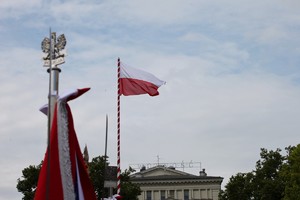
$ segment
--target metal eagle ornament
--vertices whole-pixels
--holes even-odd
[[[66,45],[66,39],[64,35],[65,34],[60,35],[56,40],[56,34],[57,33],[53,32],[51,34],[51,39],[50,39],[46,37],[43,40],[41,44],[41,48],[43,52],[45,55],[43,58],[45,67],[50,67],[50,57],[52,57],[51,62],[54,67],[58,65],[62,64],[65,62],[64,58],[66,54],[64,50]]]

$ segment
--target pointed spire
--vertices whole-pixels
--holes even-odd
[[[85,145],[84,152],[83,151],[83,156],[86,166],[88,166],[89,160],[89,155],[87,145]]]

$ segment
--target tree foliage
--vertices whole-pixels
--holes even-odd
[[[138,185],[131,182],[130,179],[130,174],[136,171],[129,167],[128,171],[127,169],[122,173],[121,174],[121,195],[123,200],[138,200],[138,196],[141,194],[141,190],[139,186]]]
[[[42,164],[41,162],[39,165],[35,166],[36,165],[31,165],[28,167],[22,170],[22,175],[23,173],[21,180],[19,177],[17,181],[17,187],[16,185],[18,192],[24,193],[22,194],[24,195],[22,199],[25,200],[30,200],[34,199],[34,196],[37,185],[39,174]]]
[[[236,175],[231,177],[228,183],[225,187],[226,187],[226,190],[225,191],[221,191],[220,196],[220,200],[234,199],[245,200],[249,200],[252,195],[251,181],[253,178],[253,174],[251,173],[239,173]]]
[[[100,156],[93,158],[91,162],[89,164],[89,174],[93,183],[98,200],[99,200],[103,197],[108,197],[109,193],[108,189],[107,189],[103,191],[103,186],[104,180],[103,176],[104,172],[104,167],[108,167],[109,163],[105,162],[105,157],[103,156]],[[142,194],[141,193],[140,187],[130,181],[130,174],[134,172],[135,171],[131,168],[125,170],[125,171],[121,173],[121,196],[123,196],[123,200],[137,200],[138,195]],[[114,193],[118,192],[115,189]]]
[[[105,157],[103,156],[100,156],[93,158],[91,162],[90,161],[88,165],[89,173],[90,177],[95,190],[96,195],[98,200],[99,200],[103,197],[101,196],[107,197],[108,195],[108,194],[107,190],[103,191],[104,185],[104,177],[103,177],[105,165],[108,166],[108,164],[109,163],[105,162]]]
[[[283,167],[281,174],[286,184],[285,185],[284,196],[284,200],[296,200],[300,199],[300,144],[299,144],[295,147],[288,147],[287,150],[289,154],[287,158],[287,162]]]
[[[274,200],[300,200],[300,144],[296,147],[290,147],[286,148],[287,152],[286,156],[282,155],[280,149],[273,150],[261,149],[260,158],[256,163],[255,170],[247,173],[238,173],[230,178],[230,179],[226,186],[224,191],[221,191],[219,196],[221,200]]]
[[[265,149],[261,149],[260,157],[261,155],[261,160],[257,161],[252,184],[253,186],[253,193],[254,199],[267,200],[278,200],[283,198],[284,185],[282,179],[279,175],[279,171],[281,170],[284,160],[284,156],[281,155],[281,151],[279,148],[275,151],[269,151]]]

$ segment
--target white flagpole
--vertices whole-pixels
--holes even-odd
[[[51,94],[52,78],[52,49],[53,51],[52,45],[51,28],[49,29],[50,47],[50,52],[49,65],[50,63],[49,70],[50,68],[49,75],[49,84],[48,103],[48,130],[47,149],[48,154],[47,161],[47,169],[46,186],[46,200],[49,200],[50,180],[50,135],[51,131],[52,115],[52,106],[51,108],[52,102]]]
[[[48,103],[48,109],[47,114],[48,118],[47,127],[47,159],[45,162],[47,161],[46,178],[46,189],[45,200],[49,200],[50,196],[50,188],[51,184],[50,177],[51,177],[50,172],[51,172],[50,167],[50,163],[51,151],[50,147],[51,137],[51,130],[53,119],[55,107],[58,98],[59,74],[62,71],[57,66],[64,63],[65,53],[59,52],[65,48],[66,42],[65,36],[63,34],[58,37],[58,42],[56,42],[56,33],[51,31],[51,26],[49,29],[49,38],[46,37],[42,42],[42,48],[43,52],[47,54],[46,57],[43,57],[44,61],[44,67],[50,67],[46,70],[49,74],[49,80]]]
[[[53,59],[56,59],[55,51],[56,43],[56,33],[54,32],[52,33],[50,27],[50,39],[49,66],[48,70],[47,70],[49,74],[49,84],[48,105],[48,145],[47,149],[48,153],[47,168],[46,195],[46,199],[49,200],[50,180],[50,149],[51,129],[53,121],[54,111],[58,95],[59,87],[59,73],[61,72],[60,68],[58,68],[56,64],[53,63]]]

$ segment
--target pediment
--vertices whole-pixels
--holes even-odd
[[[157,167],[150,168],[140,172],[133,174],[134,177],[147,177],[164,176],[177,176],[188,175],[192,175],[181,171],[179,171],[175,169],[162,166],[155,166]]]

